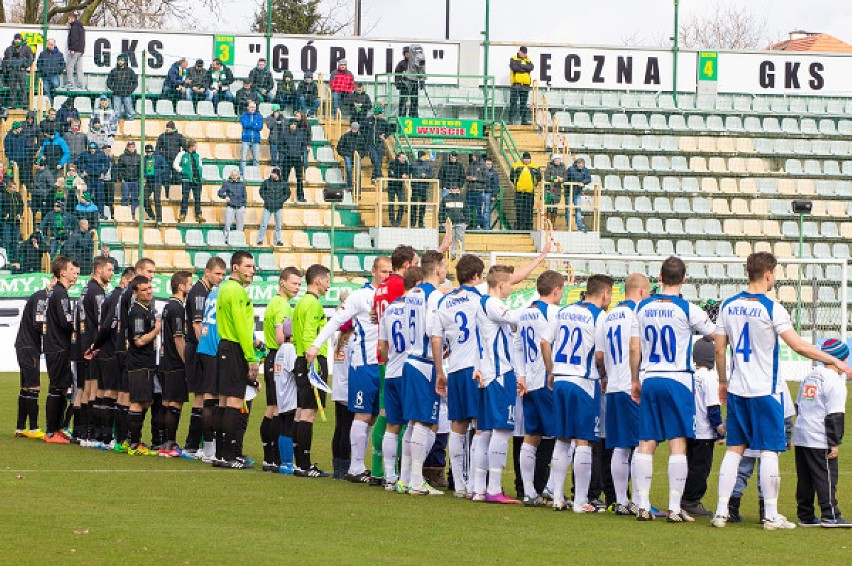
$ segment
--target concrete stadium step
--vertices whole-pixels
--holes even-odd
[[[502,232],[498,233],[482,231],[470,231],[465,234],[465,248],[467,252],[476,253],[481,253],[493,251],[506,251],[524,253],[533,252],[537,251],[530,234],[528,233],[508,233]]]

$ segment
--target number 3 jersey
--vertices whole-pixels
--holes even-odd
[[[449,355],[447,359],[447,372],[452,373],[476,366],[480,357],[481,347],[481,339],[477,323],[477,317],[482,308],[481,303],[482,295],[475,287],[461,286],[441,298],[438,304],[431,331],[431,336],[443,338],[449,349]]]
[[[779,361],[779,335],[793,327],[789,315],[783,306],[762,294],[753,294],[742,292],[724,301],[719,311],[716,334],[727,337],[731,352],[728,392],[743,397],[755,397],[775,394],[781,391],[786,393],[786,387],[779,389],[778,377]]]
[[[630,336],[640,338],[642,353],[640,372],[642,379],[653,377],[664,377],[678,381],[693,391],[692,336],[696,333],[705,336],[713,333],[715,328],[706,313],[700,308],[677,296],[658,294],[639,302]]]
[[[560,307],[538,300],[528,307],[517,311],[519,316],[517,330],[514,337],[516,344],[515,351],[519,354],[512,360],[515,368],[516,375],[525,377],[527,391],[533,391],[544,388],[547,384],[547,373],[541,352],[541,342],[546,341],[550,343],[554,341],[554,327],[552,323]]]
[[[600,379],[594,363],[596,348],[595,342],[603,323],[603,310],[593,304],[586,302],[578,302],[559,309],[551,324],[553,339],[552,345],[553,372],[555,381],[567,381],[571,378]]]

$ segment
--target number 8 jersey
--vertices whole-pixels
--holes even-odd
[[[695,332],[704,336],[713,334],[715,327],[703,310],[678,296],[657,294],[640,302],[632,326],[631,336],[639,338],[641,342],[642,354],[640,373],[643,379],[651,377],[664,377],[678,381],[693,391],[692,337]]]

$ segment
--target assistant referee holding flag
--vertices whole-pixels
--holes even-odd
[[[245,289],[253,280],[255,269],[253,256],[247,251],[241,250],[234,253],[231,260],[231,277],[220,285],[217,301],[217,325],[221,340],[218,347],[218,389],[221,420],[217,429],[221,431],[223,460],[215,460],[213,466],[240,469],[253,467],[238,459],[238,436],[240,432],[240,412],[245,398],[246,386],[250,384],[257,387],[258,365],[255,354],[254,321],[253,305]]]

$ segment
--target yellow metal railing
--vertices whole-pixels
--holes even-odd
[[[389,216],[390,206],[402,207],[403,211],[401,219],[406,221],[399,225],[411,227],[413,207],[423,207],[424,228],[439,229],[440,192],[439,179],[425,179],[421,180],[378,178],[376,184],[377,191],[375,207],[376,221],[376,228],[392,226]],[[404,188],[402,201],[390,201],[387,193],[388,183],[402,183]],[[412,183],[423,184],[428,184],[425,201],[412,200]]]
[[[600,209],[601,183],[591,183],[583,188],[583,196],[591,196],[591,201],[587,204],[574,205],[574,193],[577,187],[584,186],[580,183],[566,182],[559,188],[560,198],[558,203],[548,204],[545,199],[545,193],[551,189],[552,183],[541,183],[535,197],[535,208],[537,220],[536,229],[541,230],[549,226],[555,229],[566,219],[565,230],[570,232],[577,229],[575,222],[575,212],[579,209],[582,214],[591,214],[592,218],[591,226],[586,226],[591,232],[598,232],[600,228]]]

